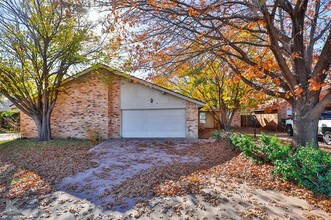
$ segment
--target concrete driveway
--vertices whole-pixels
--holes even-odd
[[[20,135],[15,133],[0,133],[0,141],[4,141],[16,139],[20,137]]]

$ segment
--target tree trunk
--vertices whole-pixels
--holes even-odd
[[[293,145],[297,147],[310,145],[313,146],[318,147],[317,136],[318,128],[318,124],[320,113],[316,114],[310,114],[311,109],[305,108],[301,106],[303,105],[297,105],[293,107]]]
[[[41,141],[48,141],[52,139],[51,134],[51,129],[50,118],[51,120],[50,114],[46,114],[43,116],[34,116],[33,119],[34,120],[37,127],[38,133],[38,139]]]

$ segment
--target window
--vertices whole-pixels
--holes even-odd
[[[200,112],[199,115],[199,123],[204,124],[206,124],[206,112]]]

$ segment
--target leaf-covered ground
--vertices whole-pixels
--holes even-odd
[[[6,200],[11,199],[17,201],[17,204],[22,205],[30,201],[39,197],[39,195],[43,195],[55,190],[54,186],[67,176],[73,175],[96,164],[90,160],[91,154],[87,151],[95,145],[89,141],[73,140],[53,140],[49,142],[42,142],[32,139],[18,139],[14,140],[0,142],[0,212],[4,211]]]
[[[0,219],[10,216],[19,219],[127,219],[133,218],[148,219],[286,219],[330,219],[331,203],[328,199],[314,196],[310,191],[281,180],[271,174],[272,166],[266,165],[258,165],[248,160],[237,151],[233,151],[222,142],[216,142],[208,140],[193,141],[172,139],[130,140],[109,140],[91,149],[92,144],[84,141],[71,141],[63,140],[48,144],[27,140],[20,140],[0,145],[0,187],[0,199],[7,204],[7,209],[3,206],[0,215]],[[11,204],[14,208],[8,209]]]

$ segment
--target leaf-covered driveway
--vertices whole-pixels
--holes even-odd
[[[116,195],[112,194],[113,187],[123,183],[126,180],[133,177],[141,172],[157,166],[163,166],[175,163],[182,163],[197,162],[201,159],[196,156],[189,156],[174,154],[168,154],[164,148],[169,147],[162,142],[164,141],[140,140],[111,140],[102,143],[89,151],[94,154],[93,161],[97,163],[97,166],[89,169],[74,176],[68,177],[59,185],[59,189],[66,191],[73,195],[90,201],[97,205],[107,206],[114,203]],[[192,145],[187,143],[187,141],[180,142],[176,141],[175,144],[175,149],[186,148]],[[126,202],[128,207],[132,204],[140,197],[132,199],[128,198],[121,198],[127,201],[121,201],[121,206],[126,205],[122,202]],[[133,191],[138,189],[129,189]]]

